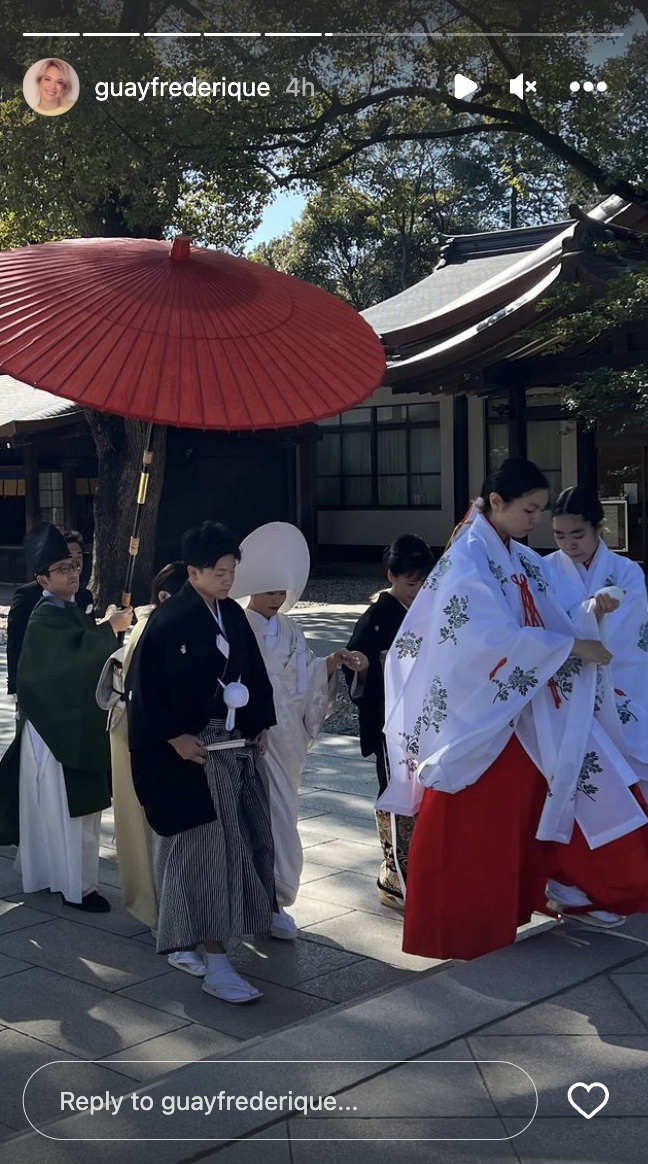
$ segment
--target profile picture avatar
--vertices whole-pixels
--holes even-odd
[[[67,62],[55,57],[49,57],[38,61],[27,70],[23,80],[23,91],[26,102],[36,112],[45,116],[58,116],[70,110],[78,98],[80,85],[77,73]]]

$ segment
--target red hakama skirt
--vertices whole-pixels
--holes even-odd
[[[535,835],[547,793],[547,783],[528,756],[514,735],[498,758],[473,785],[453,795],[426,789],[410,846],[404,925],[403,951],[431,958],[471,959],[513,943],[517,928],[529,920],[534,910],[546,911],[546,882],[549,877],[584,890],[593,903],[591,907],[628,913],[648,910],[648,827],[643,827],[599,849],[590,850],[577,824],[570,845],[537,841]]]

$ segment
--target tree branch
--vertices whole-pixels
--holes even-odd
[[[505,68],[510,77],[514,77],[517,72],[501,45],[498,38],[492,34],[492,28],[473,11],[459,0],[446,0],[459,14],[464,16],[487,36],[488,42],[494,55]]]

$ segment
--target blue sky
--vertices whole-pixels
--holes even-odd
[[[261,224],[251,237],[249,244],[250,249],[261,243],[273,238],[286,232],[294,221],[299,218],[306,201],[305,197],[302,193],[287,191],[282,191],[275,198],[272,204],[265,210]]]

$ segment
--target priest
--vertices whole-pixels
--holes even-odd
[[[110,757],[105,715],[96,705],[94,693],[103,665],[115,647],[115,636],[130,624],[132,609],[117,612],[99,626],[74,603],[79,584],[80,566],[59,530],[49,523],[40,523],[25,538],[25,550],[43,594],[28,621],[18,666],[17,693],[21,715],[17,735],[0,765],[0,844],[19,844],[17,866],[21,872],[24,892],[47,890],[61,893],[66,905],[91,912],[107,912],[110,903],[97,892],[101,812],[110,804]]]
[[[17,669],[25,633],[31,613],[42,597],[42,589],[35,580],[15,588],[7,619],[7,640],[6,644],[7,664],[7,690],[10,695],[16,695]],[[81,585],[84,580],[84,549],[82,537],[78,531],[70,530],[62,534],[70,556],[79,564],[80,580],[74,599],[76,605],[88,615],[92,616],[94,611],[94,599],[89,589]]]

